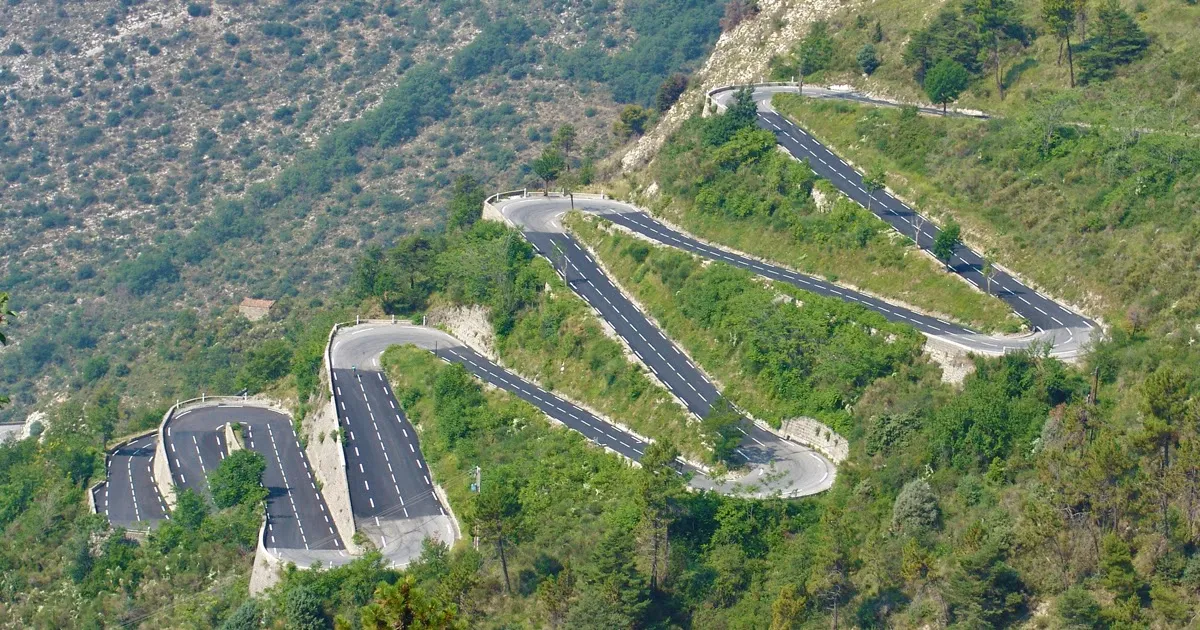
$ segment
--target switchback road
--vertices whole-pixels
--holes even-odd
[[[467,347],[454,337],[433,328],[403,324],[365,324],[341,330],[333,342],[337,356],[378,370],[378,357],[388,346],[410,344],[434,352],[440,359],[460,364],[481,380],[512,393],[532,404],[552,419],[580,433],[593,442],[632,460],[639,461],[646,446],[646,441],[611,422],[543,389],[493,362]],[[693,473],[691,485],[698,489],[760,497],[778,494],[785,496],[803,496],[823,491],[833,484],[835,468],[829,461],[811,450],[778,437],[751,424],[744,426],[748,435],[739,450],[749,465],[747,474],[724,479],[711,479],[693,466],[681,462],[681,470]],[[698,391],[705,391],[712,401],[715,391],[697,381],[698,393],[693,402],[704,405]],[[351,477],[352,495],[356,485]]]
[[[420,555],[423,540],[428,537],[451,545],[457,537],[453,519],[434,492],[433,479],[421,453],[415,428],[411,425],[392,392],[378,362],[379,356],[390,343],[374,343],[371,335],[363,336],[364,327],[340,329],[334,338],[331,354],[333,365],[333,403],[344,438],[343,445],[352,511],[357,531],[364,533],[394,565],[404,566]]]
[[[1031,324],[1033,334],[1018,336],[985,336],[960,325],[944,332],[908,312],[899,320],[907,320],[926,334],[983,354],[999,354],[1039,343],[1050,344],[1052,356],[1071,360],[1079,356],[1095,329],[1095,322],[1029,287],[1002,269],[997,268],[990,281],[990,291]],[[758,109],[757,126],[773,132],[780,146],[796,159],[806,162],[815,173],[831,182],[843,193],[871,211],[899,233],[915,241],[922,250],[931,253],[940,228],[885,190],[870,192],[863,186],[862,175],[823,144],[790,120],[774,111],[770,100],[777,93],[800,93],[797,87],[773,86],[756,88],[753,93]],[[968,247],[959,244],[947,268],[982,291],[989,287],[982,256]],[[817,98],[837,98],[875,105],[892,105],[856,93],[806,87],[803,94]],[[841,289],[846,296],[852,295],[869,308],[882,312],[891,319],[897,319],[859,294]],[[716,93],[712,98],[723,108],[734,98],[735,90]],[[941,114],[936,109],[922,108],[926,114]]]
[[[152,434],[122,444],[106,455],[106,480],[93,489],[93,496],[97,513],[105,514],[112,524],[130,529],[141,529],[168,518],[166,506],[154,482],[152,468],[157,436]]]
[[[208,476],[230,452],[224,432],[225,424],[238,423],[244,427],[245,447],[263,454],[267,464],[262,483],[268,490],[265,543],[268,548],[286,558],[322,559],[332,561],[345,557],[344,546],[333,525],[327,507],[314,479],[304,451],[300,445],[288,416],[263,407],[234,405],[216,405],[182,410],[166,424],[165,447],[172,475],[177,487],[208,495]]]

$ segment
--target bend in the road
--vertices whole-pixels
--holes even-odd
[[[263,455],[267,464],[262,483],[268,491],[264,545],[285,559],[296,558],[334,563],[346,559],[345,546],[334,528],[328,508],[312,474],[304,449],[300,445],[289,418],[285,415],[263,407],[236,405],[216,405],[191,408],[179,412],[167,423],[164,436],[171,472],[177,486],[208,494],[207,477],[231,451],[224,441],[225,424],[238,423],[244,427],[246,447]]]
[[[421,452],[417,432],[405,415],[381,370],[379,356],[391,343],[362,333],[371,329],[371,325],[340,330],[334,335],[331,349],[333,402],[341,432],[351,504],[356,529],[366,535],[395,566],[404,566],[420,555],[424,538],[432,538],[451,545],[459,537],[453,516],[437,495],[432,474]]]
[[[863,185],[862,175],[838,155],[794,122],[774,110],[770,100],[778,93],[802,93],[798,87],[773,86],[756,88],[753,96],[758,106],[758,127],[773,132],[779,145],[797,160],[806,162],[811,169],[905,237],[911,238],[920,249],[931,254],[940,228],[886,190],[870,191]],[[1004,270],[994,266],[989,280],[983,256],[963,244],[958,244],[946,268],[982,291],[987,291],[1003,301],[1015,312],[1029,322],[1035,333],[1014,341],[1009,337],[995,337],[991,344],[1004,351],[1017,347],[1027,347],[1035,343],[1051,343],[1053,355],[1066,359],[1076,358],[1090,339],[1096,327],[1095,322],[1033,289]],[[804,89],[803,95],[818,98],[837,98],[873,105],[893,105],[857,93],[809,87]],[[713,100],[725,107],[734,93],[728,91],[716,95]],[[924,108],[925,113],[941,115],[936,109]],[[982,336],[975,336],[982,343]]]
[[[129,529],[138,529],[150,526],[169,518],[166,505],[154,482],[152,468],[157,436],[147,435],[119,445],[106,455],[106,479],[92,490],[96,512],[105,515],[111,524]]]
[[[433,352],[444,361],[460,364],[476,377],[498,388],[505,390],[530,403],[553,420],[579,433],[595,444],[633,461],[639,461],[647,444],[646,440],[593,412],[550,392],[490,360],[444,332],[427,327],[402,324],[364,324],[347,330],[344,337],[335,338],[335,347],[344,360],[370,365],[387,346],[409,344]],[[679,461],[678,470],[691,475],[689,484],[694,488],[744,496],[803,496],[823,491],[832,485],[835,470],[829,461],[801,446],[781,439],[752,425],[747,425],[748,438],[742,448],[743,455],[751,462],[750,472],[744,476],[721,479],[710,478],[701,470],[683,461]]]

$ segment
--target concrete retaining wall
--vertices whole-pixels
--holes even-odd
[[[343,324],[335,324],[328,337],[320,375],[323,388],[322,403],[315,413],[310,413],[302,422],[301,430],[305,435],[305,449],[339,535],[345,544],[348,553],[357,554],[362,552],[354,542],[356,529],[350,499],[345,456],[342,446],[337,414],[333,396],[331,351],[334,337]]]
[[[280,579],[280,573],[284,565],[283,561],[268,550],[265,545],[266,517],[265,512],[260,527],[249,587],[250,596],[255,596],[278,583]]]
[[[825,425],[811,418],[799,417],[783,421],[780,429],[773,432],[793,441],[803,444],[818,451],[827,457],[835,465],[839,464],[849,456],[849,444],[847,440]]]
[[[176,493],[169,459],[166,452],[165,439],[165,431],[170,419],[174,416],[178,403],[166,412],[158,430],[158,436],[152,470],[156,487],[169,509],[174,509],[176,502]]]
[[[236,451],[244,449],[241,438],[233,428],[232,423],[226,423],[224,426],[224,431],[227,451],[231,454]]]

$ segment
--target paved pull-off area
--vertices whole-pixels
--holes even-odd
[[[156,435],[148,435],[122,444],[106,455],[106,479],[92,490],[97,513],[104,514],[113,525],[133,529],[142,529],[168,518],[166,505],[154,482],[152,467],[157,439]]]

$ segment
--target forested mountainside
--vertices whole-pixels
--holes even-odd
[[[1200,603],[1200,301],[1196,257],[1200,8],[1188,0],[880,0],[839,4],[795,0],[355,3],[40,4],[25,0],[3,6],[5,173],[1,300],[0,389],[7,418],[45,409],[30,438],[0,446],[0,627],[361,628],[1176,628],[1195,626]],[[259,484],[230,505],[189,493],[149,534],[130,536],[87,508],[88,488],[106,476],[105,453],[121,435],[157,426],[167,402],[202,392],[258,392],[289,407],[299,427],[328,403],[318,373],[331,325],[359,314],[423,318],[472,339],[506,368],[649,439],[638,467],[548,419],[542,409],[414,346],[389,348],[380,368],[420,438],[419,447],[465,534],[452,546],[427,541],[419,558],[401,570],[373,551],[339,568],[285,567],[274,586],[252,597],[247,588],[263,517]],[[801,499],[689,491],[674,455],[724,471],[778,476],[772,466],[749,472],[733,454],[744,439],[735,413],[692,414],[583,298],[556,254],[541,259],[519,229],[480,219],[486,192],[523,185],[605,190],[710,243],[980,328],[981,336],[1031,332],[993,293],[947,272],[945,251],[966,245],[1099,324],[1079,354],[1060,361],[1043,348],[949,359],[912,326],[857,304],[644,238],[610,220],[580,212],[561,221],[587,257],[678,345],[680,361],[715,380],[725,401],[777,428],[801,413],[848,442],[829,489]],[[762,74],[812,85],[841,84],[895,102],[984,111],[988,120],[930,116],[913,109],[777,94],[770,104],[868,176],[862,185],[892,190],[948,233],[933,257],[777,147],[743,96],[725,115],[699,116],[705,80]],[[231,309],[245,294],[279,299],[268,317],[252,324]],[[631,139],[645,133],[637,168],[615,171]]]
[[[125,1],[76,3],[12,2],[0,8],[0,149],[3,153],[1,285],[12,293],[21,341],[8,350],[0,377],[14,401],[3,417],[22,416],[65,385],[86,385],[79,372],[89,356],[110,355],[111,368],[125,372],[146,361],[137,349],[182,310],[221,314],[244,297],[320,299],[347,277],[354,248],[438,224],[451,182],[465,174],[489,188],[527,184],[533,148],[567,121],[577,130],[570,158],[590,163],[622,140],[608,131],[620,103],[651,104],[667,76],[701,60],[718,33],[718,2],[408,2],[389,0],[380,2],[205,2],[170,4]],[[170,399],[180,392],[169,386],[154,393]]]

